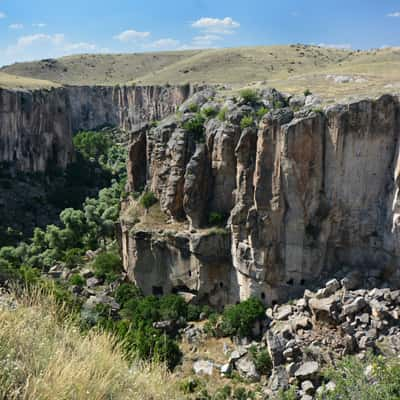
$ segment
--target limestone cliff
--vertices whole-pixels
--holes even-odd
[[[261,298],[267,303],[281,300],[314,284],[334,269],[360,269],[367,280],[383,274],[392,284],[400,279],[399,229],[400,219],[399,183],[400,163],[399,157],[400,107],[398,98],[389,96],[316,110],[308,106],[296,111],[286,106],[291,102],[275,91],[265,91],[257,105],[249,105],[234,99],[216,101],[209,92],[206,100],[198,94],[191,100],[204,110],[222,110],[219,118],[208,118],[204,125],[204,135],[200,138],[192,133],[185,122],[195,118],[190,106],[181,106],[181,115],[171,116],[156,127],[138,132],[130,147],[129,188],[134,193],[145,187],[156,194],[162,212],[168,220],[163,224],[146,224],[139,218],[128,218],[141,207],[133,198],[123,208],[121,239],[125,267],[130,277],[148,293],[154,292],[187,291],[216,305],[235,302],[253,295]],[[213,214],[226,218],[225,229],[206,226]],[[262,117],[260,110],[262,106],[273,109]]]
[[[0,89],[0,162],[10,162],[18,170],[30,172],[42,172],[49,168],[57,167],[64,168],[73,159],[72,133],[82,129],[92,129],[106,125],[116,126],[129,132],[135,124],[162,118],[173,112],[193,91],[193,87],[185,86],[165,87],[156,86],[140,87],[130,86],[118,87],[64,87],[47,90],[24,91]]]

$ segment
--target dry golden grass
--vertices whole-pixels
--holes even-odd
[[[52,297],[38,291],[31,296],[24,295],[17,297],[18,307],[14,310],[0,308],[0,399],[15,400],[19,399],[30,400],[117,400],[121,399],[167,400],[180,398],[173,380],[164,367],[138,362],[128,365],[121,350],[112,337],[107,334],[91,332],[84,337],[65,311],[57,305]]]
[[[61,86],[58,84],[53,82],[25,77],[13,75],[7,74],[9,73],[0,72],[0,87],[8,89],[17,89],[22,88],[27,89],[31,89],[48,88]]]

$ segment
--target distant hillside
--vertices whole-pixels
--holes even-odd
[[[228,90],[244,86],[272,86],[282,91],[294,93],[301,93],[306,89],[327,98],[335,98],[356,94],[360,96],[400,91],[400,50],[393,48],[369,51],[354,51],[305,45],[291,45],[201,50],[134,54],[81,55],[16,64],[2,68],[0,71],[13,75],[55,82],[59,84],[88,85],[107,85],[131,83],[142,84],[171,84],[187,82],[198,83],[202,82],[229,85]]]
[[[155,72],[160,70],[183,59],[193,57],[198,52],[192,51],[184,52],[168,52],[133,54],[114,54],[104,55],[88,54],[64,57],[57,59],[48,59],[37,61],[13,64],[13,65],[1,68],[0,71],[16,75],[33,78],[48,80],[62,84],[77,85],[112,85],[124,83],[137,79],[149,73]]]

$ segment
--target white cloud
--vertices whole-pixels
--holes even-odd
[[[168,49],[176,49],[180,44],[180,42],[181,41],[170,38],[163,38],[150,43],[148,47],[159,49],[167,50]]]
[[[23,24],[15,23],[16,24],[11,24],[9,25],[9,29],[18,30],[23,29],[24,27],[24,25]]]
[[[400,17],[400,12],[395,12],[387,14],[388,17]]]
[[[95,51],[98,47],[94,44],[85,42],[80,42],[76,43],[64,44],[64,50],[68,52],[88,52]]]
[[[338,44],[329,44],[322,43],[318,44],[319,47],[323,47],[333,49],[339,49],[350,50],[352,49],[352,45],[348,43]]]
[[[134,42],[140,40],[146,39],[146,38],[150,37],[151,33],[149,32],[141,32],[133,30],[126,30],[115,36],[114,35],[114,39],[116,39],[122,42]]]
[[[234,20],[230,17],[226,17],[222,19],[206,17],[203,17],[191,24],[193,28],[200,29],[205,32],[212,33],[226,34],[230,34],[240,27],[240,23]]]
[[[54,45],[58,45],[62,44],[65,40],[65,35],[63,34],[48,35],[46,34],[35,34],[33,35],[23,36],[19,38],[15,47],[21,49],[28,47],[36,43],[41,42],[46,42]]]
[[[194,46],[206,47],[207,46],[213,46],[216,41],[219,41],[224,39],[220,36],[211,34],[204,34],[206,35],[195,36],[192,40]]]
[[[0,12],[0,19],[2,19],[6,18],[6,14],[4,12]]]
[[[32,24],[32,27],[37,28],[43,28],[47,26],[47,24],[43,23],[36,23]]]

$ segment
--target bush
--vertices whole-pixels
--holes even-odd
[[[143,297],[141,290],[136,286],[137,285],[126,283],[124,283],[118,287],[115,292],[115,298],[118,304],[122,306],[130,300],[135,299],[139,299]]]
[[[223,108],[219,111],[218,116],[217,116],[220,121],[223,122],[226,120],[226,115],[228,111],[226,107]]]
[[[261,118],[265,117],[263,116],[269,112],[269,109],[263,106],[262,107],[258,109],[256,113],[257,117],[261,119]]]
[[[229,336],[252,337],[252,330],[256,322],[264,319],[265,315],[265,310],[262,303],[259,299],[251,298],[237,305],[230,306],[224,311],[222,319],[222,330],[225,335]]]
[[[71,268],[75,267],[83,262],[83,250],[78,248],[73,248],[66,251],[65,250],[64,258],[65,264],[67,268]]]
[[[166,320],[177,320],[181,317],[186,320],[188,315],[188,307],[185,301],[181,296],[172,294],[159,298],[159,310],[161,319]]]
[[[199,106],[195,103],[191,103],[188,108],[190,112],[195,113],[199,111]]]
[[[254,346],[250,348],[250,352],[251,354],[257,370],[259,374],[269,376],[271,372],[273,367],[271,358],[267,350],[263,349],[259,350]]]
[[[199,321],[201,312],[201,307],[196,305],[190,304],[187,307],[187,320],[190,321]]]
[[[208,222],[210,226],[222,226],[225,224],[226,218],[222,213],[216,212],[211,212],[209,215]]]
[[[304,96],[306,96],[306,97],[313,94],[312,93],[310,90],[310,89],[307,88],[304,92]]]
[[[107,134],[103,132],[98,132],[89,131],[85,132],[80,132],[74,136],[73,141],[75,147],[86,159],[93,158],[98,159],[101,155],[105,155],[108,151],[112,144],[111,140]]]
[[[274,101],[273,105],[274,109],[280,109],[284,107],[284,105],[282,101],[275,100],[277,101]]]
[[[96,277],[100,279],[104,279],[109,282],[115,279],[122,271],[122,263],[119,255],[116,252],[111,251],[107,252],[103,252],[97,255],[93,263],[93,267]]]
[[[218,113],[216,109],[213,107],[205,107],[204,109],[203,107],[202,114],[207,118],[211,118],[215,117]]]
[[[242,89],[244,90],[240,91],[240,95],[246,104],[248,104],[252,105],[258,102],[259,98],[257,92],[251,89]]]
[[[183,129],[189,133],[193,135],[196,142],[203,142],[204,140],[204,124],[205,120],[201,113],[197,113],[194,117],[183,123]]]
[[[325,373],[325,377],[336,384],[335,390],[325,393],[323,398],[327,400],[341,399],[346,400],[352,400],[356,398],[359,400],[378,400],[383,399],[394,400],[400,398],[400,363],[399,359],[388,360],[380,356],[375,356],[369,355],[366,360],[362,361],[355,357],[347,357],[337,363],[336,367],[328,369]],[[365,373],[367,366],[372,366],[371,376]],[[372,380],[375,384],[370,384]]]
[[[254,126],[254,120],[252,116],[244,116],[241,121],[240,123],[241,129],[249,128],[250,127]]]
[[[139,202],[145,209],[149,209],[152,206],[157,203],[158,200],[157,199],[153,192],[149,191],[146,192],[141,195]]]
[[[76,286],[83,287],[85,284],[85,280],[81,275],[77,274],[74,274],[70,277],[69,282],[70,284]]]

